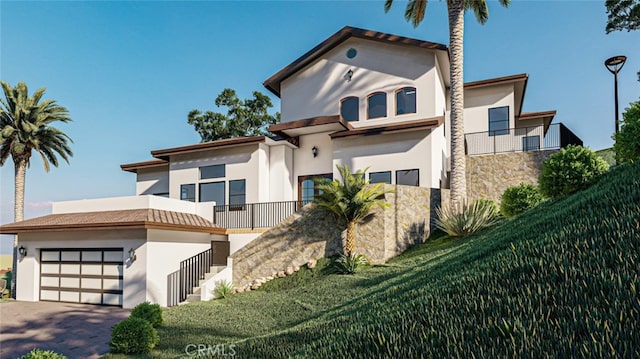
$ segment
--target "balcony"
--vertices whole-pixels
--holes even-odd
[[[467,155],[481,155],[501,153],[536,151],[549,150],[563,148],[569,145],[583,145],[583,141],[564,125],[561,123],[551,125],[545,130],[545,126],[542,125],[538,126],[506,129],[490,132],[480,132],[465,134],[465,149]]]
[[[230,229],[244,229],[271,228],[302,208],[309,201],[282,201],[278,202],[252,203],[248,204],[223,205],[215,206],[213,210],[213,223],[220,227]]]

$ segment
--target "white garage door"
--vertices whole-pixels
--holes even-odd
[[[40,268],[40,300],[122,306],[123,272],[123,248],[65,248],[63,249],[41,249]]]

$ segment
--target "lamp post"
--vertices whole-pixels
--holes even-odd
[[[618,97],[618,82],[617,77],[618,73],[624,65],[626,61],[626,56],[622,55],[618,55],[607,59],[604,63],[606,67],[614,76],[614,86],[615,108],[615,133],[617,134],[619,131],[619,120]]]

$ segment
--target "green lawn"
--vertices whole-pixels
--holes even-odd
[[[172,358],[184,356],[187,345],[235,345],[234,350],[240,358],[329,357],[469,357],[473,354],[488,357],[640,357],[640,315],[640,166],[619,166],[590,189],[561,200],[548,201],[534,209],[475,236],[453,240],[441,236],[411,250],[385,265],[371,267],[354,276],[327,274],[327,261],[312,270],[302,270],[293,276],[270,282],[257,291],[234,295],[230,299],[185,305],[165,310],[166,326],[159,330],[161,344],[149,357]]]

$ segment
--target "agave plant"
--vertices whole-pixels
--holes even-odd
[[[457,237],[470,235],[495,224],[499,221],[499,214],[494,203],[484,200],[477,200],[468,205],[465,203],[458,205],[449,205],[436,208],[436,213],[437,217],[434,222],[436,227],[442,230],[451,236]]]

